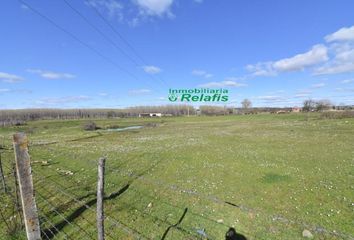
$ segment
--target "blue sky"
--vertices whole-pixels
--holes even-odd
[[[46,1],[26,0],[20,1],[4,0],[0,12],[0,109],[21,108],[118,108],[139,105],[151,105],[168,104],[168,88],[226,87],[231,91],[228,105],[239,106],[243,98],[249,98],[255,106],[300,106],[304,99],[329,99],[336,104],[354,104],[354,2],[350,0],[332,1],[301,1],[221,0],[66,0]]]

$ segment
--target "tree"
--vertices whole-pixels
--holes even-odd
[[[303,110],[304,112],[317,111],[322,111],[329,110],[333,105],[330,100],[325,99],[316,101],[309,99],[307,100],[305,100],[303,104]]]
[[[201,114],[206,115],[210,115],[214,116],[219,115],[226,115],[228,112],[226,108],[224,107],[218,106],[202,105],[204,106],[200,106],[200,108]]]
[[[95,125],[97,124],[93,122],[89,122],[87,123],[83,126],[83,128],[84,130],[89,131],[93,131],[98,129],[97,125]]]
[[[244,99],[241,103],[243,108],[246,109],[250,108],[252,106],[252,102],[248,99]]]
[[[333,105],[330,100],[324,99],[322,100],[320,100],[316,102],[316,111],[322,111],[329,110],[332,106]]]
[[[305,112],[310,112],[315,110],[316,106],[316,102],[314,100],[310,99],[306,100],[303,103],[303,109],[301,109]]]

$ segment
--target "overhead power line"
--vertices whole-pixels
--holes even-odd
[[[122,67],[114,61],[99,51],[83,41],[75,35],[64,28],[51,19],[34,8],[29,4],[26,2],[22,0],[18,0],[18,1],[29,9],[36,14],[45,20],[50,23],[58,29],[63,32],[82,45],[103,59],[111,64],[118,69],[131,77],[135,80],[139,82],[139,80],[134,74]],[[149,87],[153,87],[151,85],[147,84]]]
[[[132,57],[121,47],[114,41],[109,37],[102,31],[88,20],[84,15],[71,4],[66,0],[63,0],[65,4],[81,18],[92,28],[107,41],[114,47],[119,51],[126,57],[134,64],[139,68],[141,67],[139,63]],[[130,43],[120,34],[116,30],[116,33],[127,45],[133,52],[143,63],[143,64],[148,65],[134,49]],[[98,9],[94,8],[95,11],[102,19],[107,20],[96,10]],[[113,30],[115,30],[111,24],[107,21],[104,22],[109,25],[109,27]],[[168,87],[166,83],[160,79],[159,80],[167,87]],[[153,80],[155,80],[150,74],[149,77]]]
[[[66,5],[71,9],[78,15],[92,28],[98,33],[106,40],[109,42],[125,56],[131,60],[134,64],[139,65],[135,60],[131,57],[119,46],[110,38],[98,28],[93,24],[83,15],[66,0],[63,0]]]
[[[128,40],[118,31],[116,29],[98,10],[97,8],[93,7],[92,7],[94,11],[103,22],[119,37],[129,48],[141,62],[145,65],[150,65],[145,60],[138,52]],[[166,86],[168,85],[166,81],[161,78],[158,79],[166,85]]]

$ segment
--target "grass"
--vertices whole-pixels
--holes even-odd
[[[309,229],[316,239],[349,239],[354,236],[353,226],[354,178],[354,119],[321,119],[317,114],[286,114],[282,115],[261,115],[148,119],[121,119],[95,120],[98,126],[105,128],[115,125],[122,127],[138,125],[146,125],[141,129],[122,132],[95,131],[89,132],[81,129],[86,121],[77,120],[29,122],[28,126],[0,128],[0,144],[11,145],[11,135],[17,131],[26,131],[31,142],[30,151],[38,206],[44,229],[62,220],[62,216],[73,217],[72,222],[80,226],[95,238],[95,212],[80,208],[86,202],[94,209],[98,157],[107,156],[106,195],[122,190],[121,194],[105,200],[106,222],[106,232],[115,239],[134,239],[134,235],[126,231],[118,222],[149,239],[161,239],[168,227],[177,223],[187,207],[186,215],[176,229],[171,227],[165,239],[204,239],[203,235],[211,239],[223,239],[228,227],[233,226],[249,239],[302,239],[302,230]],[[65,233],[77,239],[85,237],[76,225],[65,224],[57,239],[65,239]],[[12,151],[4,151],[3,162],[9,166],[13,158]],[[0,225],[0,239],[6,236],[3,220]],[[6,205],[12,203],[5,195],[0,195]],[[68,170],[74,174],[65,175]],[[72,195],[81,202],[73,200]]]

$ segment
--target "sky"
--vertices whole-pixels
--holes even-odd
[[[4,0],[0,12],[0,109],[39,108],[121,108],[139,105],[168,105],[168,89],[209,88],[228,88],[230,93],[228,106],[240,107],[243,99],[249,98],[255,107],[268,106],[278,107],[301,106],[305,99],[330,99],[334,104],[354,105],[354,0],[327,1],[319,0],[268,0],[224,0],[220,1],[210,0],[57,0],[53,1],[25,0]]]

